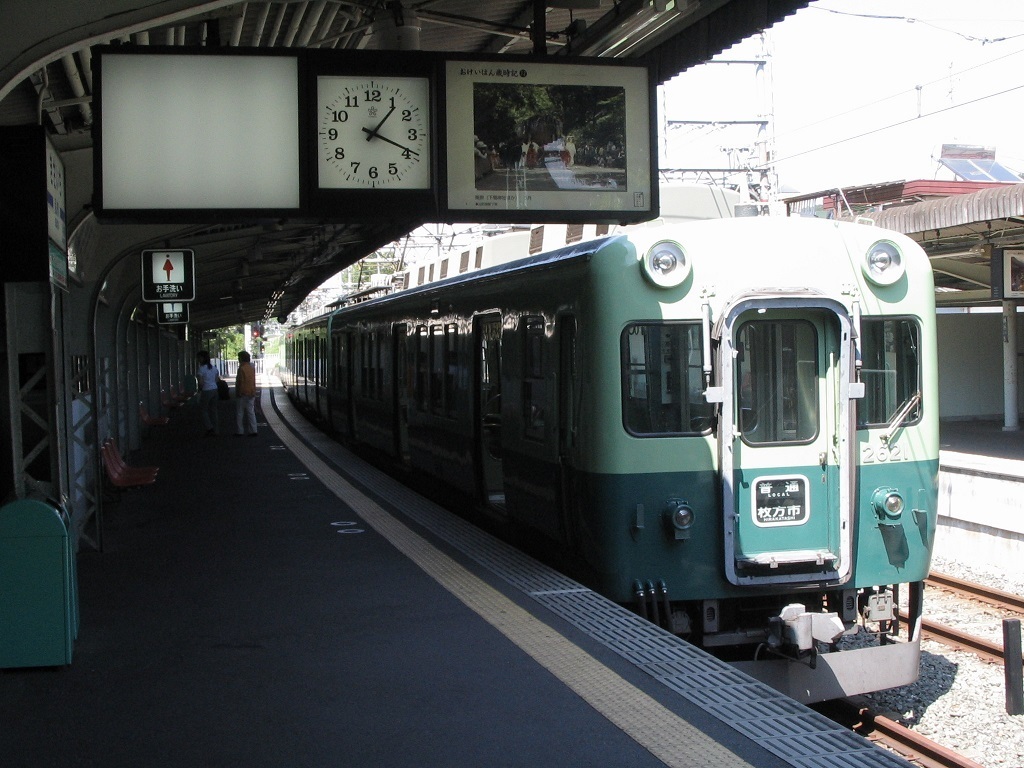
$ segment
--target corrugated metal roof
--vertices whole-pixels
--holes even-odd
[[[975,192],[891,207],[881,211],[861,213],[858,217],[872,220],[877,226],[903,233],[920,243],[929,256],[935,277],[937,303],[955,306],[998,301],[991,296],[992,248],[1024,247],[1024,183],[982,189]]]
[[[1021,218],[1021,222],[1012,222],[1013,227],[1024,226],[1024,184],[1010,184],[1005,186],[985,189],[967,194],[957,195],[886,209],[880,212],[860,214],[864,217],[872,219],[877,225],[909,235],[922,234],[978,225],[991,232],[1000,228],[999,221]]]

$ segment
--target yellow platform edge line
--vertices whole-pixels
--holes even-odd
[[[408,527],[344,480],[281,424],[270,407],[263,410],[269,426],[302,464],[370,526],[448,591],[541,665],[592,707],[653,755],[672,768],[692,768],[699,765],[709,768],[752,768],[750,764],[615,673],[591,655],[476,576]]]

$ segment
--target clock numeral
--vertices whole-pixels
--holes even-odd
[[[412,122],[412,117],[413,111],[407,109],[402,111],[402,115],[401,120],[404,122]]]
[[[359,167],[361,163],[357,161],[352,161],[350,164],[351,169],[353,174],[357,173]]]
[[[407,160],[414,159],[418,160],[418,153],[406,148],[402,151],[403,158]]]
[[[376,166],[371,166],[368,171],[368,176],[372,179],[378,178],[378,170]]]
[[[382,102],[382,95],[380,91],[375,89],[371,90],[367,89],[364,93],[364,99],[369,102]]]
[[[357,108],[359,104],[358,103],[358,96],[347,95],[345,101],[346,101],[345,106],[349,108]]]
[[[332,118],[333,122],[347,122],[349,116],[347,111],[344,110],[332,111]],[[346,105],[349,106],[354,106],[352,105]]]
[[[389,163],[388,170],[389,175],[394,176],[398,176],[398,169],[396,163]]]
[[[338,137],[338,133],[337,129],[332,128],[327,131],[327,138],[332,141],[336,141]]]
[[[417,129],[413,128],[408,130],[408,141],[413,142],[417,141],[419,135]]]
[[[345,152],[344,147],[336,147],[334,153],[334,160],[341,160],[345,159]]]

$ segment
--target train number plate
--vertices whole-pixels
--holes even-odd
[[[754,484],[754,497],[753,520],[756,525],[764,527],[792,525],[800,525],[806,522],[808,517],[807,494],[808,483],[805,477],[770,477],[757,479]]]

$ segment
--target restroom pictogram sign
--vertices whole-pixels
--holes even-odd
[[[143,250],[142,255],[142,284],[143,302],[187,302],[195,299],[194,250]]]

